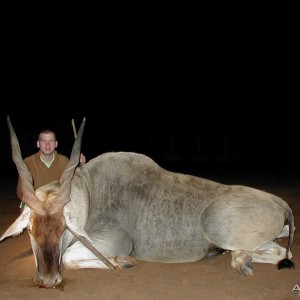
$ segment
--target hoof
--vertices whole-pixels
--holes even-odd
[[[120,268],[129,268],[134,266],[138,263],[136,261],[133,257],[127,256],[129,257],[117,257],[114,259],[117,264]]]
[[[220,248],[217,248],[210,250],[207,255],[206,258],[212,258],[220,255],[225,253],[227,251],[225,250]]]
[[[239,271],[240,274],[248,276],[252,276],[253,275],[253,271],[251,262],[246,263],[248,264],[243,265]]]
[[[238,250],[239,251],[232,252],[232,257],[231,266],[242,275],[251,276],[253,275],[252,262],[252,258],[248,255],[242,251]]]

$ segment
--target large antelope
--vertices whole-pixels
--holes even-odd
[[[171,172],[162,168],[145,155],[128,152],[107,153],[94,158],[84,165],[80,171],[73,174],[79,160],[81,139],[84,125],[83,121],[67,167],[61,178],[59,187],[55,183],[42,187],[34,192],[30,175],[22,159],[16,136],[9,121],[13,152],[13,158],[21,176],[24,189],[24,201],[27,206],[22,214],[0,239],[19,234],[27,227],[36,261],[37,273],[35,281],[39,286],[54,287],[61,282],[61,263],[66,268],[108,268],[113,269],[117,266],[123,268],[132,266],[136,264],[134,257],[141,260],[170,263],[181,263],[198,261],[217,249],[231,250],[233,268],[243,275],[253,275],[253,262],[278,264],[278,268],[294,268],[291,250],[295,228],[293,214],[287,203],[275,195],[245,186],[233,185],[226,185],[194,176]],[[276,243],[276,238],[289,236],[287,250]]]

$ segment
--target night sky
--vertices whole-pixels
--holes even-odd
[[[220,22],[201,23],[200,27],[183,22],[155,30],[138,28],[128,32],[126,26],[112,32],[106,28],[101,33],[100,43],[90,29],[69,32],[74,39],[71,43],[67,37],[58,40],[57,35],[30,35],[19,27],[4,31],[1,96],[0,125],[0,159],[2,174],[13,169],[6,119],[9,114],[20,142],[23,158],[35,152],[36,134],[47,127],[56,131],[59,144],[58,151],[66,155],[70,154],[73,141],[71,119],[74,118],[78,127],[83,117],[87,117],[82,149],[88,160],[106,151],[135,151],[149,155],[161,165],[176,168],[176,164],[167,159],[172,151],[172,142],[180,163],[186,165],[189,171],[195,164],[197,169],[231,167],[269,171],[300,172],[299,122],[299,84],[297,74],[298,49],[290,23],[254,26],[250,23],[241,24],[223,19]],[[197,164],[191,161],[191,157],[199,152],[199,143],[205,161]]]
[[[50,109],[44,112],[34,113],[27,113],[16,111],[0,112],[1,136],[1,169],[10,174],[15,174],[15,167],[12,161],[6,117],[9,115],[19,140],[23,158],[37,151],[36,144],[37,135],[43,129],[48,128],[55,131],[59,142],[58,151],[69,157],[74,139],[71,119],[75,120],[77,131],[84,116],[86,123],[82,147],[82,151],[88,160],[107,151],[130,151],[142,153],[149,156],[162,166],[171,170],[193,173],[206,169],[217,170],[221,169],[264,172],[277,172],[300,173],[300,152],[298,128],[294,126],[296,122],[277,117],[264,118],[264,113],[256,114],[254,110],[250,111],[246,114],[232,112],[228,114],[220,108],[216,114],[213,110],[203,112],[197,108],[186,107],[171,111],[166,110],[162,111],[157,107],[150,107],[144,106],[140,108],[124,105],[120,108],[110,104],[110,107],[91,111],[72,111],[56,113]]]

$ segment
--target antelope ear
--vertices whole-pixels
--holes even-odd
[[[26,205],[22,213],[15,221],[5,232],[1,237],[0,240],[0,242],[9,237],[20,235],[27,226],[29,222],[30,212],[31,212],[29,207],[27,206]]]

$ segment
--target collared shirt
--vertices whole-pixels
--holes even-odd
[[[50,168],[55,158],[55,156],[56,152],[55,151],[52,155],[52,160],[48,162],[42,159],[42,156],[40,156],[40,160],[45,164],[48,169]]]

